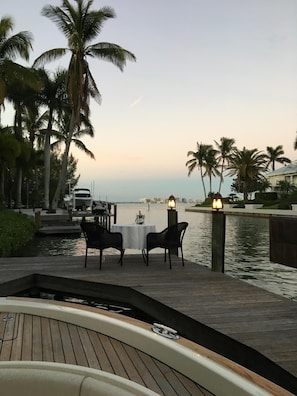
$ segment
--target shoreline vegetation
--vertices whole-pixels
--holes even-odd
[[[37,228],[34,221],[25,214],[11,210],[5,209],[0,209],[0,232],[1,236],[0,241],[0,257],[6,257],[10,256],[12,252],[23,246],[28,242],[34,238]]]

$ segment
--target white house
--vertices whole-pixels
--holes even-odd
[[[271,184],[272,190],[275,190],[275,188],[278,182],[284,180],[296,185],[297,187],[297,161],[293,161],[287,165],[273,171],[265,175],[265,176]]]

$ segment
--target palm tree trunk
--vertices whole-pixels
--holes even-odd
[[[205,185],[204,180],[203,174],[202,173],[202,169],[200,169],[201,180],[202,182],[204,193],[204,198],[206,199],[207,198]]]
[[[52,128],[52,115],[53,117],[52,110],[51,110],[49,115],[49,119],[45,137],[44,152],[44,207],[47,211],[48,210],[50,206],[50,199],[49,195],[50,189],[50,149],[51,151],[50,144],[50,136]]]
[[[21,208],[22,206],[22,168],[19,164],[17,167],[16,178],[16,208]]]
[[[65,185],[67,173],[68,157],[69,157],[70,147],[74,130],[76,123],[76,118],[75,113],[73,110],[72,112],[69,130],[69,134],[65,142],[65,150],[63,154],[61,171],[60,172],[59,178],[57,186],[52,202],[51,208],[54,212],[57,209],[61,195],[62,191],[62,189]]]

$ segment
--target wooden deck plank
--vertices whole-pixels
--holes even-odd
[[[146,354],[141,352],[139,352],[140,355],[144,365],[146,368],[150,373],[153,379],[154,378],[158,378],[158,385],[161,389],[163,393],[161,394],[168,394],[175,395],[179,395],[174,388],[172,384],[169,383],[164,375],[157,365],[156,361]]]
[[[63,322],[59,321],[59,330],[61,335],[61,339],[63,347],[63,350],[65,358],[65,362],[69,363],[70,364],[77,364],[77,360],[74,351],[73,343],[71,339],[70,333],[68,324]]]
[[[33,337],[33,319],[32,315],[25,315],[24,320],[24,328],[27,330],[23,332],[23,336],[22,351],[21,360],[26,360],[31,361],[32,359],[32,353],[33,349],[32,345]]]
[[[25,315],[23,314],[18,314],[17,328],[16,335],[12,343],[10,359],[13,360],[21,360],[22,353],[23,339],[24,325]],[[6,360],[4,355],[3,357],[1,352],[0,356],[0,360]]]
[[[90,335],[88,330],[81,327],[78,327],[78,332],[81,342],[86,358],[86,362],[88,366],[93,368],[100,369],[100,366],[90,338]]]
[[[54,356],[50,326],[49,322],[50,320],[48,318],[42,317],[41,320],[42,337],[43,345],[43,359],[44,361],[53,362],[54,360]]]
[[[13,313],[6,313],[2,315],[0,320],[3,322],[3,330],[2,334],[1,351],[1,356],[2,354],[4,360],[8,360],[10,359],[12,344],[13,341],[17,335],[18,321],[18,315],[17,315]]]
[[[65,358],[63,346],[62,342],[62,338],[60,333],[59,322],[55,320],[50,320],[50,328],[52,343],[53,352],[54,362],[63,363],[65,363]]]
[[[118,375],[124,378],[128,378],[128,376],[124,366],[117,353],[114,347],[113,342],[109,337],[102,334],[101,333],[100,337],[103,347],[108,358],[112,366],[114,374]]]
[[[79,334],[78,327],[74,325],[70,324],[68,324],[69,333],[73,350],[74,352],[76,363],[78,365],[88,367],[88,364],[86,356]]]
[[[32,321],[32,327],[33,325],[32,332],[32,336],[34,341],[32,344],[32,360],[38,361],[42,361],[43,356],[42,349],[42,341],[41,322],[41,318],[36,316],[33,316]]]
[[[100,336],[99,334],[93,331],[89,332],[90,337],[98,362],[99,366],[101,370],[106,371],[110,373],[114,373],[111,362],[110,361],[103,347]]]

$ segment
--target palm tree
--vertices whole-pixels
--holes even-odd
[[[284,196],[288,196],[290,192],[292,192],[296,191],[296,185],[287,180],[280,180],[277,182],[276,189],[276,190],[281,192]]]
[[[190,156],[194,157],[186,162],[186,166],[188,167],[188,176],[190,176],[195,168],[197,168],[200,172],[201,179],[203,187],[205,200],[207,197],[206,190],[204,181],[204,177],[207,172],[205,172],[206,166],[206,161],[207,155],[209,150],[213,149],[211,145],[202,144],[197,142],[197,150],[196,152],[192,151],[188,151],[187,156]]]
[[[212,176],[217,176],[221,175],[220,171],[218,169],[218,163],[217,159],[218,151],[216,150],[211,146],[211,147],[206,153],[204,161],[204,165],[205,171],[204,175],[207,175],[209,178],[209,193],[213,193],[212,188]]]
[[[66,103],[67,99],[66,85],[67,71],[64,69],[58,69],[52,77],[44,70],[41,71],[44,87],[40,95],[41,103],[47,107],[47,110],[45,114],[47,118],[47,125],[46,129],[40,130],[41,135],[40,144],[42,141],[44,153],[44,208],[48,210],[50,206],[50,188],[51,154],[51,136],[53,132],[54,117],[56,114],[59,118],[60,111],[70,104]]]
[[[0,197],[2,201],[5,199],[5,170],[10,172],[11,168],[15,166],[16,159],[20,154],[21,150],[19,142],[15,136],[12,132],[12,128],[8,127],[4,128],[0,127]]]
[[[80,127],[77,127],[72,136],[72,141],[77,148],[82,151],[91,158],[95,159],[94,155],[85,145],[82,141],[81,138],[85,136],[94,137],[94,130],[88,118],[83,114],[81,115]],[[69,132],[69,127],[71,119],[71,114],[65,110],[59,118],[59,123],[60,131],[54,131],[54,135],[56,139],[56,141],[50,145],[54,149],[59,148],[61,144],[65,143],[67,141]],[[82,124],[84,127],[83,129],[81,128]]]
[[[283,164],[292,162],[291,161],[289,158],[281,156],[284,154],[283,146],[282,145],[278,145],[276,148],[270,147],[272,146],[267,146],[266,151],[267,149],[267,157],[268,161],[267,166],[272,165],[272,171],[276,170],[275,169],[275,163],[277,162]]]
[[[19,156],[17,160],[17,165],[15,181],[16,190],[15,201],[15,207],[20,208],[22,204],[22,184],[23,174],[22,167],[25,163],[26,158],[28,158],[28,148],[23,136],[24,129],[24,125],[23,121],[24,117],[24,113],[26,109],[35,105],[36,97],[36,93],[41,89],[42,85],[38,75],[34,69],[26,69],[27,71],[26,76],[34,77],[34,84],[28,84],[26,79],[19,80],[15,79],[6,82],[6,99],[13,103],[14,109],[14,132],[20,143],[22,149],[24,149],[24,155]]]
[[[235,149],[233,153],[229,159],[229,164],[227,168],[230,176],[236,176],[235,182],[237,187],[238,191],[242,190],[244,196],[244,200],[248,200],[248,193],[255,190],[251,190],[257,183],[265,178],[263,174],[267,169],[267,156],[263,153],[255,149],[248,150],[244,146],[243,150]]]
[[[13,29],[14,25],[12,19],[9,17],[4,17],[0,19],[0,110],[3,105],[7,94],[7,84],[12,81],[26,82],[28,85],[35,86],[34,78],[30,70],[14,62],[14,58],[18,57],[27,60],[29,59],[29,53],[32,48],[31,41],[32,43],[32,37],[30,33],[25,31],[9,36],[10,33]]]
[[[71,57],[68,69],[67,88],[68,98],[71,108],[71,119],[69,131],[62,162],[62,167],[57,189],[52,202],[52,207],[55,211],[57,207],[63,185],[65,184],[68,157],[73,134],[79,124],[81,111],[88,117],[89,115],[89,99],[91,97],[100,101],[101,96],[90,70],[87,60],[88,56],[108,61],[112,63],[122,71],[125,65],[127,60],[135,61],[136,59],[132,53],[124,49],[118,45],[106,42],[91,43],[99,34],[105,21],[110,18],[114,18],[115,14],[112,8],[108,7],[104,7],[95,11],[90,10],[94,0],[74,0],[75,6],[68,0],[62,0],[62,7],[52,6],[45,6],[42,10],[42,14],[52,20],[64,34],[68,41],[68,48],[60,48],[52,49],[44,53],[33,62],[35,66],[42,65],[47,61],[56,60],[70,51]]]
[[[229,159],[231,154],[235,148],[234,143],[235,145],[235,139],[231,138],[221,137],[219,142],[215,141],[215,143],[219,151],[219,155],[217,159],[221,168],[220,175],[220,181],[218,191],[219,193],[221,190],[221,186],[223,182],[223,176],[226,166],[229,162]]]

